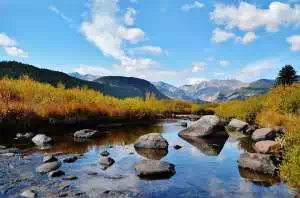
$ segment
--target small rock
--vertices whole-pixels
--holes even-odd
[[[271,156],[266,154],[250,153],[245,153],[240,155],[240,160],[239,158],[238,165],[239,167],[248,169],[254,172],[266,174],[271,175],[275,175],[276,171],[276,168],[273,162],[270,157]]]
[[[180,126],[181,125],[183,127],[187,127],[188,126],[187,122],[181,122]]]
[[[228,127],[237,131],[245,131],[249,125],[247,125],[249,124],[245,122],[237,119],[232,119],[229,124]]]
[[[134,152],[129,152],[129,155],[134,155]]]
[[[150,133],[145,135],[144,135],[138,138],[138,139],[134,145],[135,148],[155,149],[167,149],[169,144],[168,144],[167,140],[162,137],[159,133]]]
[[[106,157],[110,155],[111,154],[107,151],[104,151],[100,153],[100,155]]]
[[[174,148],[174,149],[178,150],[182,148],[183,147],[179,145],[175,145]]]
[[[58,161],[53,161],[55,162],[51,162],[45,163],[40,166],[36,169],[37,172],[42,173],[47,173],[58,169],[61,165],[62,164]]]
[[[60,170],[55,170],[57,171],[52,171],[47,175],[52,178],[55,177],[60,177],[66,174],[64,172]]]
[[[67,197],[68,195],[68,193],[60,192],[58,195],[58,197]]]
[[[77,138],[90,138],[94,137],[100,133],[96,130],[87,129],[83,129],[83,130],[78,131],[74,133],[74,137]]]
[[[66,158],[62,161],[65,163],[71,163],[75,162],[78,158],[77,156],[73,156]]]
[[[54,161],[58,161],[57,158],[56,159],[53,155],[47,154],[49,155],[45,155],[43,159],[43,163],[54,162]]]
[[[92,176],[98,175],[98,173],[96,172],[91,172],[91,171],[86,174]]]
[[[37,196],[36,192],[30,189],[26,190],[21,194],[22,197],[31,198],[36,198]]]
[[[100,161],[100,164],[107,168],[108,167],[109,167],[115,163],[115,160],[113,158],[109,157],[102,157]]]
[[[52,138],[49,137],[43,134],[39,134],[35,136],[32,138],[32,141],[38,146],[43,146],[51,144],[53,142]]]
[[[270,140],[274,140],[274,139],[276,135],[274,132],[275,131],[271,128],[260,128],[262,129],[257,129],[252,135],[252,140],[255,141]]]
[[[75,180],[79,178],[75,176],[66,176],[68,177],[64,177],[63,180]]]
[[[175,165],[172,164],[167,162],[155,160],[143,160],[133,166],[138,176],[142,177],[146,177],[156,179],[160,179],[169,178],[173,176],[176,172],[175,169]]]
[[[280,144],[274,141],[268,140],[264,140],[266,141],[260,141],[255,143],[254,146],[255,151],[261,153],[278,153],[280,150]]]

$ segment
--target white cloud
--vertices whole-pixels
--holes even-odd
[[[181,10],[185,12],[187,12],[191,10],[192,9],[198,8],[199,9],[205,7],[205,6],[204,4],[199,2],[200,1],[194,1],[194,2],[190,4],[186,4],[181,7]]]
[[[50,5],[49,8],[50,10],[59,16],[64,20],[68,22],[68,23],[72,23],[72,20],[68,17],[63,14],[58,8],[52,5]]]
[[[149,53],[147,54],[158,55],[166,54],[168,53],[161,48],[162,47],[156,46],[147,45],[145,46],[134,48],[130,50],[130,54],[134,55],[135,54],[145,54]]]
[[[226,67],[230,65],[230,62],[225,60],[222,60],[219,62],[222,67]]]
[[[213,30],[212,39],[211,38],[212,42],[217,43],[222,43],[226,41],[235,37],[235,34],[234,34],[230,32],[228,32],[219,28],[216,28]]]
[[[82,74],[91,74],[99,76],[108,76],[112,75],[112,72],[111,71],[100,66],[99,68],[99,66],[95,67],[94,65],[94,67],[82,64],[74,68],[74,71],[79,73]]]
[[[249,64],[242,68],[239,72],[235,73],[234,73],[232,77],[242,81],[247,81],[247,82],[255,80],[258,78],[262,77],[263,73],[270,70],[270,69],[278,67],[278,65],[282,65],[279,62],[279,60],[273,59],[265,59],[267,60],[263,60],[259,61]]]
[[[243,31],[251,31],[255,30],[259,28],[265,28],[269,32],[274,32],[279,30],[280,26],[289,25],[300,25],[300,5],[296,5],[295,4],[293,8],[291,5],[279,2],[272,2],[267,9],[263,9],[259,8],[255,5],[250,4],[245,2],[241,2],[238,6],[232,5],[218,4],[210,15],[212,21],[219,25],[223,25],[228,29],[237,28]]]
[[[207,63],[205,62],[196,62],[192,64],[192,72],[199,72],[204,71],[207,65]]]
[[[17,57],[24,58],[28,58],[28,53],[23,51],[23,50],[16,47],[5,47],[4,49],[7,55]]]
[[[300,51],[300,35],[294,35],[292,36],[287,38],[287,42],[291,45],[290,49],[292,50],[290,51],[296,51],[294,52]]]
[[[5,47],[9,46],[13,46],[17,44],[17,42],[9,37],[4,33],[0,33],[0,46]]]
[[[100,49],[105,56],[111,57],[119,61],[120,61],[120,65],[131,71],[135,68],[136,69],[142,69],[147,68],[152,65],[157,63],[151,59],[145,58],[132,58],[127,56],[124,46],[126,40],[130,43],[135,44],[143,40],[144,40],[145,35],[144,31],[138,28],[128,28],[123,25],[117,17],[117,13],[119,9],[117,4],[119,0],[92,0],[90,8],[91,8],[91,20],[85,20],[81,25],[81,31],[88,41],[95,45],[96,47]]]
[[[207,80],[206,78],[198,77],[192,77],[187,79],[188,81],[188,83],[189,85],[198,84],[204,81],[208,81]]]
[[[124,15],[124,21],[125,25],[130,26],[134,25],[135,22],[136,10],[132,8],[127,8],[127,10]]]
[[[257,38],[256,34],[253,32],[248,32],[243,36],[245,37],[236,37],[236,41],[243,44],[248,44],[256,40]]]

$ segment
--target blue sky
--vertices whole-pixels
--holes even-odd
[[[89,73],[95,75],[118,75],[139,77],[152,81],[163,81],[176,85],[190,84],[212,79],[236,79],[248,82],[261,78],[274,78],[281,67],[286,64],[292,64],[300,73],[300,1],[295,0],[277,1],[258,1],[250,0],[246,1],[228,0],[132,0],[46,0],[40,1],[0,0],[0,60],[16,60],[42,67],[67,72]]]

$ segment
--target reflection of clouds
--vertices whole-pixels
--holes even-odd
[[[221,155],[218,156],[217,159],[222,162],[222,161],[226,160],[226,156],[221,154]]]
[[[191,147],[190,152],[193,157],[201,157],[206,156],[204,154],[199,151],[196,147],[192,146],[191,145],[190,149]]]
[[[224,188],[224,182],[216,177],[213,177],[208,179],[208,192],[211,198],[212,197],[226,197],[227,193],[227,190],[224,190],[227,188]]]

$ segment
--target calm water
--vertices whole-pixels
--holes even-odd
[[[287,186],[276,178],[254,174],[246,170],[242,170],[238,168],[237,164],[240,154],[247,151],[251,152],[252,148],[247,138],[233,137],[224,137],[212,140],[198,139],[186,140],[182,139],[178,136],[178,132],[184,128],[180,126],[180,121],[166,121],[150,126],[133,127],[124,129],[114,129],[108,134],[102,137],[84,142],[74,142],[71,134],[55,137],[56,143],[51,149],[41,151],[35,148],[27,148],[26,153],[30,156],[42,156],[42,153],[51,153],[60,152],[74,154],[83,154],[83,157],[74,163],[70,164],[63,164],[61,169],[70,174],[78,176],[78,180],[72,182],[72,184],[91,197],[96,197],[99,193],[107,190],[130,191],[141,193],[143,197],[292,197],[293,191],[288,189]],[[133,164],[145,158],[159,159],[173,163],[176,167],[176,174],[168,180],[142,180],[136,176],[132,168]],[[168,152],[161,152],[151,153],[141,150],[136,151],[132,145],[138,137],[149,132],[156,132],[160,133],[167,139],[170,145]],[[116,162],[113,166],[104,171],[99,164],[100,153],[105,150],[109,151],[112,157]],[[177,144],[183,146],[181,150],[176,150],[172,147]],[[100,174],[92,176],[87,174],[90,171],[96,172]]]

